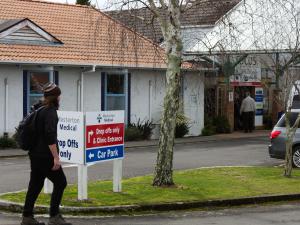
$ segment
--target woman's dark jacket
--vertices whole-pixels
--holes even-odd
[[[56,108],[54,107],[43,106],[38,112],[36,121],[37,137],[35,148],[31,149],[29,153],[30,157],[39,158],[53,158],[52,154],[48,146],[50,145],[57,144],[57,130],[58,118]]]

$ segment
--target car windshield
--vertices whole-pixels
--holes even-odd
[[[289,120],[290,126],[293,126],[296,120],[299,113],[297,112],[292,112],[291,114],[290,112],[290,116]],[[283,115],[280,119],[277,124],[277,127],[285,127],[286,114],[283,114]]]

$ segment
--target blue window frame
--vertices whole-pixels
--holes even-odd
[[[125,118],[129,117],[128,116],[128,74],[124,72],[110,72],[112,73],[107,73],[103,74],[105,78],[101,81],[105,83],[102,87],[104,88],[102,102],[103,106],[102,109],[107,111],[112,110],[125,110]]]
[[[27,114],[30,110],[30,107],[36,103],[43,98],[43,94],[42,89],[43,85],[51,81],[52,83],[54,79],[53,75],[53,71],[28,71],[27,76]]]

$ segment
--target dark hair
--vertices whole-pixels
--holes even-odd
[[[59,109],[59,102],[58,97],[60,96],[45,96],[44,98],[43,105],[47,107],[56,107],[54,108]]]

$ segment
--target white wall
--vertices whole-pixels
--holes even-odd
[[[159,123],[160,118],[162,110],[163,99],[165,92],[165,81],[164,72],[150,71],[140,71],[136,70],[131,72],[131,118],[131,122],[135,122],[139,119],[144,120],[149,120],[147,119],[153,120],[154,123]],[[153,103],[150,106],[150,100]],[[152,91],[150,90],[152,85]],[[149,85],[151,81],[151,86]],[[151,91],[152,93],[150,97]]]
[[[155,128],[153,131],[153,138],[158,138],[159,132],[159,125],[162,112],[163,103],[163,99],[165,94],[165,71],[149,71],[134,70],[130,71],[131,75],[131,111],[130,120],[135,123],[139,119],[143,121],[150,120],[155,124]]]
[[[186,51],[194,47],[198,42],[204,38],[206,34],[208,34],[213,28],[213,26],[203,26],[198,27],[194,26],[196,27],[182,27],[181,32],[182,30],[182,38],[184,51]]]
[[[190,121],[190,125],[189,134],[191,136],[195,136],[200,135],[204,126],[204,75],[200,75],[200,73],[191,73],[187,72],[183,74],[183,87],[184,95],[183,99],[184,105],[184,110],[186,117],[188,117]]]
[[[81,73],[79,68],[63,68],[59,69],[55,69],[59,72],[59,85],[62,91],[60,106],[60,110],[67,111],[76,111],[78,110],[77,101],[78,95],[77,82],[80,78]]]
[[[12,66],[0,65],[0,135],[1,137],[4,131],[4,109],[5,111],[4,102],[5,96],[4,79],[7,78],[8,80],[8,113],[7,124],[9,133],[13,133],[18,122],[22,119],[23,115],[23,70],[16,66]]]
[[[135,122],[139,119],[144,120],[152,120],[156,126],[153,133],[153,138],[158,138],[159,134],[159,125],[163,107],[163,100],[165,93],[165,71],[145,71],[133,70],[135,71],[130,71],[132,75],[131,80],[131,122]],[[204,126],[204,77],[198,73],[184,72],[183,77],[184,77],[183,81],[184,109],[185,115],[190,119],[190,131],[188,135],[193,136],[201,135],[201,131]],[[150,81],[152,85],[152,93],[150,90]],[[150,102],[152,102],[151,107]]]
[[[152,120],[157,126],[154,132],[153,138],[158,138],[159,125],[161,116],[165,91],[165,71],[137,70],[130,70],[131,76],[131,111],[130,118],[132,122],[137,122],[138,119],[145,120]],[[23,70],[28,70],[47,69],[47,68],[23,66],[24,67],[0,65],[0,136],[4,131],[4,79],[8,77],[9,88],[8,123],[9,133],[13,134],[17,125],[23,116]],[[184,110],[186,115],[190,120],[191,126],[189,135],[200,135],[204,121],[204,90],[203,77],[195,73],[184,73],[184,85],[183,89],[184,93]],[[81,74],[81,68],[61,67],[50,68],[59,72],[59,85],[62,91],[60,110],[69,111],[78,111],[78,91],[77,82],[80,78]],[[101,70],[94,73],[85,73],[84,77],[84,111],[99,111],[101,108]]]
[[[61,69],[56,69],[59,73],[59,85],[62,91],[61,101],[61,105],[60,110],[69,111],[76,111],[80,109],[78,103],[78,98],[80,95],[78,92],[78,82],[81,78],[81,68],[63,68]],[[101,104],[101,71],[97,71],[94,73],[84,73],[84,111],[99,111]],[[80,103],[80,97],[79,100]]]
[[[8,78],[9,91],[8,98],[8,131],[11,135],[15,132],[15,128],[22,119],[23,117],[23,70],[35,71],[55,70],[59,72],[59,85],[62,91],[60,110],[71,111],[77,111],[78,107],[77,106],[78,93],[77,82],[81,74],[81,68],[73,68],[59,67],[55,68],[51,67],[22,66],[16,66],[0,65],[0,137],[4,131],[4,100],[5,98],[4,79]],[[94,73],[86,73],[85,75],[84,102],[85,111],[95,111],[100,110],[101,100],[101,71]]]

